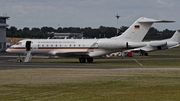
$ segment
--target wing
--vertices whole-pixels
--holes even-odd
[[[131,51],[132,52],[139,52],[141,50],[148,52],[150,51],[157,50],[156,47],[144,47],[140,48],[137,48],[129,50],[126,51],[129,52]]]
[[[60,56],[63,57],[81,57],[79,56],[89,57],[89,52],[91,51],[83,51],[85,50],[81,51],[76,50],[78,51],[68,51],[56,50],[52,50],[54,51],[50,51],[49,54],[54,55]]]

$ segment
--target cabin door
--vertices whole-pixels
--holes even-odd
[[[26,41],[26,46],[25,44],[26,51],[31,51],[31,41]]]
[[[32,53],[37,53],[38,51],[38,44],[35,42],[31,42],[31,45]]]

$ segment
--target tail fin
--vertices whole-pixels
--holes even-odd
[[[175,22],[173,21],[162,20],[158,20],[142,17],[140,18],[133,23],[123,34],[117,37],[116,37],[119,41],[119,39],[121,40],[130,41],[137,42],[141,42],[145,36],[148,30],[149,30],[153,23],[168,22]]]
[[[180,30],[176,30],[176,31],[173,36],[169,39],[168,40],[168,41],[172,41],[179,42],[180,44]]]

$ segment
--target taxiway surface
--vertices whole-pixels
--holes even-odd
[[[18,56],[14,54],[10,54],[5,52],[1,52],[0,55],[0,70],[18,69],[22,69],[37,68],[76,68],[91,69],[109,69],[122,68],[124,67],[114,66],[95,66],[87,65],[79,63],[72,63],[74,64],[65,63],[61,64],[57,63],[31,63],[32,62],[27,63],[21,62],[23,63],[11,62],[8,60],[13,59],[14,59],[18,57]]]
[[[127,70],[132,69],[159,69],[176,70],[180,70],[180,68],[150,68],[134,67],[129,67],[125,66],[127,67],[121,66],[109,66],[89,65],[76,62],[78,63],[61,63],[63,64],[59,63],[34,63],[30,62],[28,63],[21,62],[23,63],[12,62],[8,60],[12,59],[16,59],[18,57],[17,55],[4,52],[0,52],[0,70],[4,70],[19,69],[25,69],[42,68],[70,68],[87,69],[129,69]],[[155,57],[158,58],[168,58],[168,56],[164,56],[162,57]],[[178,57],[173,57],[176,58],[180,58]]]

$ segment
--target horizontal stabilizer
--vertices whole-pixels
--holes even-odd
[[[142,22],[147,23],[147,22],[154,23],[169,23],[174,22],[176,21],[166,20],[157,20],[143,17],[141,17],[141,19],[137,22],[142,23],[144,23]]]

